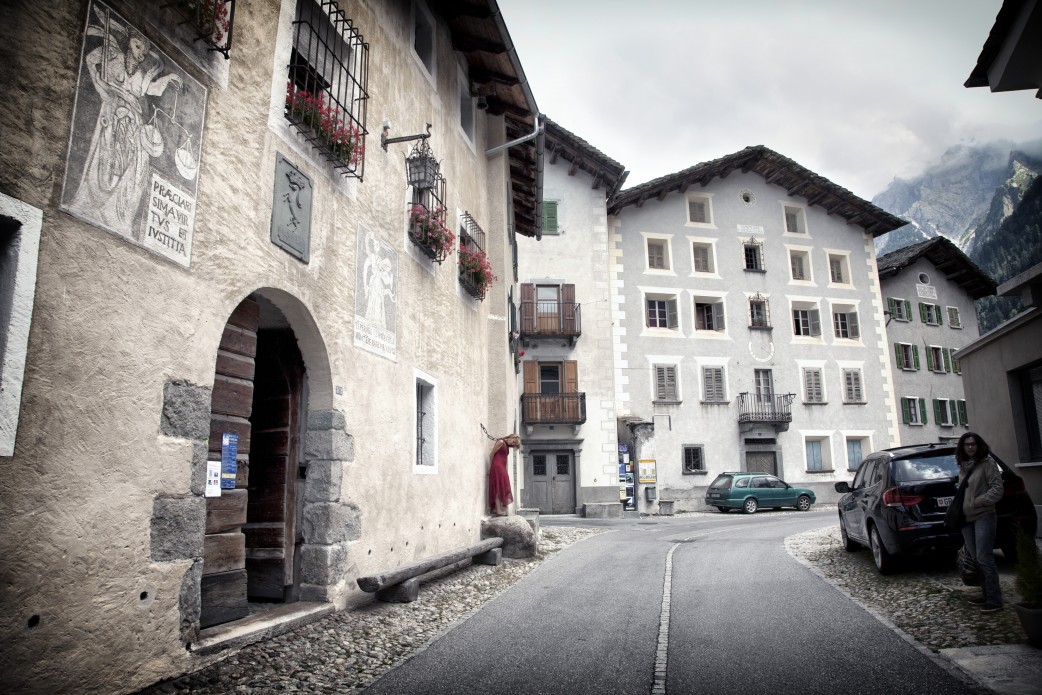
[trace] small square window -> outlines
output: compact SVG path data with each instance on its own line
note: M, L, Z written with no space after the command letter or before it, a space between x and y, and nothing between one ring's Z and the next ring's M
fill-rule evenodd
M832 283L841 284L850 284L850 278L846 256L835 254L830 254L828 258L830 274L830 279Z
M930 303L920 302L919 305L921 320L928 325L942 325L943 321L942 322L941 306Z
M649 269L664 270L669 270L669 265L668 242L662 239L647 239L647 260Z
M725 330L724 308L723 302L706 302L695 300L695 326L696 330L705 331L721 331Z
M858 369L843 369L844 396L844 403L860 404L865 402L863 392L861 371Z
M683 473L688 474L703 473L706 471L704 457L704 449L702 445L684 445L683 450Z
M710 273L714 272L712 258L712 248L710 244L693 242L692 250L693 252L693 272Z
M703 399L706 402L726 402L724 371L724 367L707 367L702 367L704 396Z
M769 307L767 299L758 296L749 299L750 328L771 328L769 312Z
M954 329L962 329L959 307L947 307L948 321L950 327Z
M820 312L818 309L803 308L797 308L793 310L793 323L794 335L806 337L817 337L821 335Z
M679 402L679 394L677 376L677 369L676 365L654 365L655 381L655 401L673 403Z
M436 61L435 24L432 16L423 4L414 1L413 8L413 51L426 71L431 77L435 76Z
M745 266L745 270L761 272L765 271L763 259L763 252L762 243L752 239L743 244Z
M834 329L835 337L845 339L857 339L860 337L858 316L856 311L839 311L833 313Z
M824 394L822 371L820 368L804 368L804 403L822 404L826 402Z
M815 438L809 437L805 441L805 448L807 468L808 471L827 471L832 470L830 444L828 437L819 437Z
M926 408L926 403L925 399L914 397L902 397L901 401L902 415L904 424L913 425L923 425L927 424Z
M793 280L806 281L811 279L809 254L804 251L790 251L790 260L791 276Z
M895 351L896 361L898 369L912 371L920 369L920 365L918 349L916 345L904 343L895 343Z
M675 296L650 295L646 296L646 323L648 327L653 328L671 329L675 330L679 327L677 307L677 300Z
M785 228L785 232L793 234L802 234L806 233L806 227L803 208L785 206L784 210Z
M890 317L894 320L902 322L907 322L911 320L911 302L908 300L887 297L887 302Z
M710 198L707 196L688 196L688 222L693 224L708 225L712 225L712 214Z
M460 127L469 142L473 142L475 138L475 118L476 106L475 98L471 95L468 77L461 73L459 83Z
M848 437L846 440L847 458L847 466L848 470L857 470L861 465L863 458L863 453L869 450L867 441L863 438Z

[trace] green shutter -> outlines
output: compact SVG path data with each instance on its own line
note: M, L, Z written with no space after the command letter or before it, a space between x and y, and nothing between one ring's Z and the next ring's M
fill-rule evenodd
M896 308L896 303L894 298L887 297L887 302L888 312L892 320L895 316Z
M912 305L910 300L903 300L905 308L905 321L912 321L911 307Z
M919 409L922 422L923 425L928 424L928 421L926 407L926 398L919 398Z
M932 348L927 347L925 350L927 361L927 369L930 371L934 371L936 365L935 364L934 354Z
M933 407L935 419L935 422L939 423L942 422L941 411L941 404L939 399L933 399Z
M905 365L903 357L903 353L900 343L895 343L895 351L896 365L898 369L904 369L906 365Z
M966 400L957 400L957 407L959 420L959 424L964 425L968 425L968 421L966 404Z
M912 351L914 370L920 370L920 364L918 348L916 345L911 345Z
M939 327L944 325L944 315L942 311L941 312L942 307L938 304L939 305L934 305L938 323Z
M542 201L542 231L553 232L558 231L557 210L558 201Z
M952 367L951 348L944 348L942 351L944 362L945 372L952 372Z
M901 400L901 405L903 420L904 424L910 424L911 421L910 416L909 399L902 397Z
M921 302L918 303L920 316L923 323L927 323L927 316L926 305Z

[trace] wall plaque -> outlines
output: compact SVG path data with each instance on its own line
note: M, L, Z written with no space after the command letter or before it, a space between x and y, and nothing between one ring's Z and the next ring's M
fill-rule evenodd
M364 226L360 226L357 235L357 253L355 297L354 345L391 360L396 360L396 314L398 275L398 256L394 249Z
M285 158L281 153L277 153L275 170L274 193L271 221L271 241L288 253L307 263L309 256L313 187L311 179Z

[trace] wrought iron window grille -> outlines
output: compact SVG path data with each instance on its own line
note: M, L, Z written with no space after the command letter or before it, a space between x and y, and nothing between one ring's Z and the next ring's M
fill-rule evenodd
M487 289L496 278L492 271L485 252L485 233L468 212L464 212L460 220L459 250L460 255L459 268L459 283L471 296L480 301L484 299Z
M294 46L289 66L285 116L295 130L343 176L363 179L368 95L368 58L369 46L334 0L298 0L297 19L293 22Z
M413 200L409 208L409 239L427 256L436 263L442 263L455 247L456 236L446 223L446 209L443 202L446 195L446 183L439 173L434 187L423 189L414 189Z
M743 249L745 265L744 269L748 271L759 272L767 272L764 263L763 246L762 242L753 236L743 243Z
M749 328L768 329L772 328L770 317L770 311L768 299L759 293L758 293L749 298L750 318Z
M236 0L178 0L166 7L171 7L183 18L184 22L192 26L197 36L196 40L202 41L208 45L208 50L220 52L227 61L230 57L234 24Z

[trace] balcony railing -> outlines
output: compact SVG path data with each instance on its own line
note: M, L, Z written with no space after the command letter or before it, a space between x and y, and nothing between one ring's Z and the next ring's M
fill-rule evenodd
M581 308L578 303L570 302L546 301L527 301L521 303L521 334L523 339L540 338L569 338L573 340L581 335Z
M791 405L795 394L784 394L764 395L752 394L745 392L738 395L739 414L739 422L782 423L788 423L792 421Z
M521 396L522 412L522 422L527 425L540 424L584 424L586 419L585 393L581 392L557 394L525 394Z

